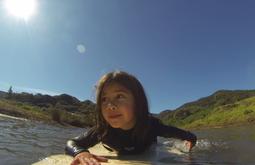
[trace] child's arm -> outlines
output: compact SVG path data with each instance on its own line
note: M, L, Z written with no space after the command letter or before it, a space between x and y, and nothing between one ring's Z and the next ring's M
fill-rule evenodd
M74 157L80 153L83 152L89 152L88 149L89 148L93 146L99 142L97 136L97 135L94 130L96 129L92 128L88 131L88 132L81 135L72 139L68 140L65 148L66 154L70 155Z
M107 162L107 159L103 157L99 156L89 153L88 148L93 146L99 142L98 140L98 136L95 130L95 128L91 128L88 132L77 137L67 141L67 144L65 149L67 154L68 154L74 157L73 161L72 161L71 165L83 165L92 164L99 165L101 161L102 162Z
M193 146L195 146L197 139L196 135L188 131L183 130L172 126L169 126L162 124L159 120L156 125L156 128L158 132L158 136L160 136L168 138L175 138L183 140L184 140L189 144L186 144L190 146L190 150Z

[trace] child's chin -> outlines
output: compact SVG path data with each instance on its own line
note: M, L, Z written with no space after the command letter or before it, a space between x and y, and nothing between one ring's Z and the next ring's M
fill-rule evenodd
M112 128L121 128L121 125L118 123L109 123Z
M111 127L116 128L120 128L120 126L116 124L111 124L110 123Z

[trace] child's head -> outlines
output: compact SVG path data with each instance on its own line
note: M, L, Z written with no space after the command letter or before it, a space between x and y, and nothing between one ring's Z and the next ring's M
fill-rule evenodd
M103 87L100 102L101 111L103 118L111 127L116 128L122 128L120 129L127 130L132 128L135 126L136 122L135 110L134 97L131 91L119 83L115 82L114 82L107 84Z
M97 85L96 97L96 101L98 116L98 121L97 125L102 129L106 129L109 125L114 128L129 129L133 128L140 131L145 128L147 123L149 114L148 105L147 99L143 88L141 84L134 76L122 71L114 71L116 72L111 72L104 75L99 81Z

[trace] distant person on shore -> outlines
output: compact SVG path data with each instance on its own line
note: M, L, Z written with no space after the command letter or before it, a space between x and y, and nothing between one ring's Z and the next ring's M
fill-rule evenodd
M104 75L99 81L96 88L96 100L97 122L95 126L91 128L88 132L68 141L66 147L66 153L74 157L74 159L71 165L99 164L102 162L107 162L107 159L90 153L87 149L101 142L109 150L115 151L119 154L139 154L149 148L152 144L157 142L157 136L169 138L175 138L184 140L190 151L196 143L197 138L193 133L174 127L164 125L156 118L151 115L150 116L148 104L144 89L138 79L128 73L121 71L115 71Z

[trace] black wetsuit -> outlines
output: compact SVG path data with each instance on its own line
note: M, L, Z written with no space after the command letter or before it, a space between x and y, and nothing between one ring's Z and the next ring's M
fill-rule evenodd
M157 142L157 136L169 138L175 138L183 140L187 140L192 142L193 146L195 145L197 139L194 134L175 127L163 125L159 120L155 118L150 119L151 126L148 134L144 143L139 143L132 139L132 133L133 129L129 130L125 130L113 128L110 129L107 135L102 142L107 149L113 149L120 154L134 154L139 153L144 151L153 143ZM74 156L82 152L87 151L87 153L89 148L100 142L99 137L94 128L91 128L88 132L68 141L65 149L67 154Z

